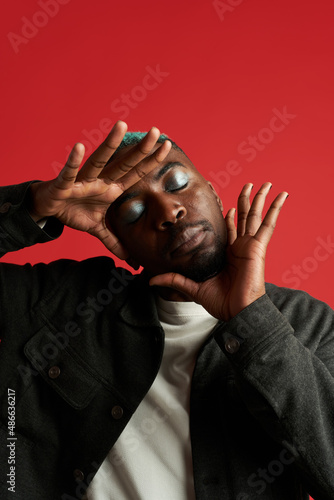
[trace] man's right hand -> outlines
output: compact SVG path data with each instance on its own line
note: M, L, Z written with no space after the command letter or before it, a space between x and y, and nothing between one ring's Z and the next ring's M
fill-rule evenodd
M106 225L105 217L108 207L126 190L155 168L168 154L171 148L170 140L165 141L153 154L149 155L160 135L159 130L154 126L140 142L122 155L118 155L107 166L106 164L121 142L127 130L126 122L118 121L114 126L105 140L87 160L81 169L79 170L85 152L83 144L77 143L72 150L64 167L59 174L57 178L50 181L33 183L30 187L31 199L29 210L32 217L35 221L51 216L55 217L69 227L89 233L101 240L104 245L119 258L125 259L128 255L116 236L112 234Z

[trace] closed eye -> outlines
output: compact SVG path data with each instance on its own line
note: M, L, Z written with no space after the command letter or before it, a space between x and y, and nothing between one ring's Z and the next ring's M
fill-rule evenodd
M184 188L188 185L189 177L187 173L180 170L173 172L173 176L169 177L165 184L165 191L170 192L176 191Z
M145 207L143 203L138 201L135 201L131 203L130 207L127 208L126 212L122 217L123 221L126 223L130 224L134 223L138 221L145 210Z

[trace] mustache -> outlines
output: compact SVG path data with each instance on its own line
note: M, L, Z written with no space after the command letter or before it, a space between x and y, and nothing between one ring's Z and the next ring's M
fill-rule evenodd
M164 256L168 254L171 248L176 237L186 229L188 228L197 227L201 226L204 231L214 231L213 227L209 221L205 220L201 220L194 223L187 223L175 224L169 228L168 233L168 238L166 243L162 249L162 253Z

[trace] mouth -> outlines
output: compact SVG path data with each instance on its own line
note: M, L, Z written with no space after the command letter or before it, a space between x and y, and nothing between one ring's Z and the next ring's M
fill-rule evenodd
M201 245L208 234L206 230L201 227L196 226L194 227L189 227L185 229L180 233L176 236L170 249L170 254L173 258L182 256L187 254L193 251Z

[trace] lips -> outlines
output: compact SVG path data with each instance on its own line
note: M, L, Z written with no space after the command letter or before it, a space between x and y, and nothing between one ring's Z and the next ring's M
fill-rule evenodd
M205 238L207 234L206 230L202 227L197 226L193 227L189 227L185 229L176 236L170 248L170 253L172 257L177 257L181 256L190 252L196 248L202 243Z

